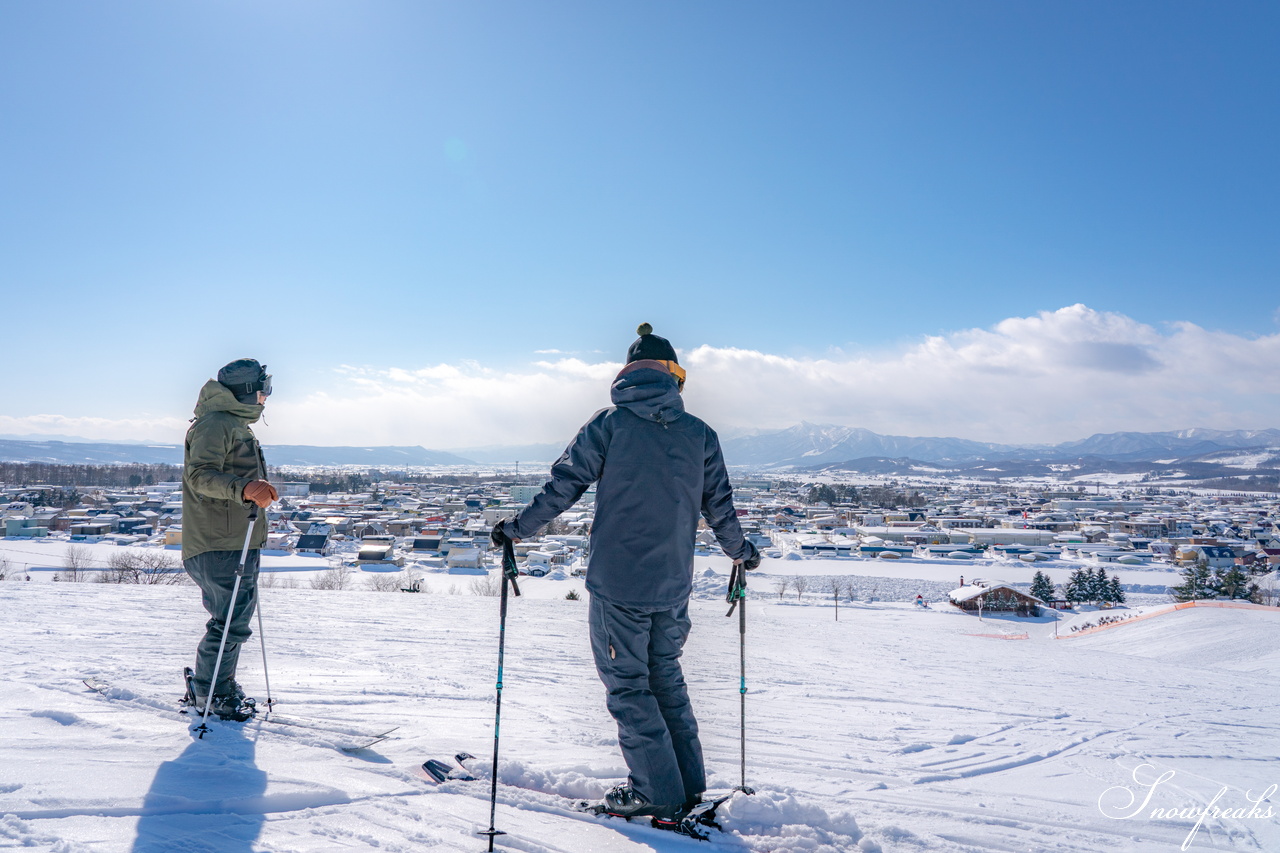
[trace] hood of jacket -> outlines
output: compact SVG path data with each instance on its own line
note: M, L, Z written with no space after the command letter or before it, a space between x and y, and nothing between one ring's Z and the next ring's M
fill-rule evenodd
M210 379L201 389L194 413L196 419L214 412L223 411L242 419L248 424L255 423L261 416L265 406L258 404L248 404L240 403L228 388L216 380Z
M651 368L644 362L634 362L623 369L611 386L611 399L615 406L624 408L643 419L665 425L673 422L685 413L676 378L656 361Z

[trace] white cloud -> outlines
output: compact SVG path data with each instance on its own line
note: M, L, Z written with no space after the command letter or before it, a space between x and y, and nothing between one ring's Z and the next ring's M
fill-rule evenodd
M825 359L792 358L754 350L702 346L681 354L690 374L686 394L689 409L718 428L784 428L803 420L860 426L888 434L941 435L1005 442L1056 442L1116 430L1162 430L1188 427L1249 428L1280 425L1280 378L1273 369L1280 355L1280 335L1251 339L1182 322L1163 332L1125 316L1076 305L1027 317L1006 319L989 329L971 329L929 338L893 352ZM619 364L566 358L532 363L526 370L499 373L476 364L355 373L359 385L276 407L277 428L309 443L419 443L433 448L566 440L593 411L608 404L607 387Z
M272 442L280 443L351 445L414 444L437 448L566 440L592 412L609 404L608 383L621 365L589 364L575 358L552 362L539 361L520 372L496 371L477 364L437 365L413 369L345 369L332 388L294 400L271 401Z
M690 375L685 394L689 409L719 429L788 427L802 420L860 426L885 434L950 436L999 442L1056 442L1119 430L1157 431L1190 427L1255 428L1280 426L1280 334L1251 338L1181 322L1161 331L1128 317L1075 305L1031 316L1006 319L988 329L969 329L927 338L894 351L823 359L785 357L765 351L704 346L680 353ZM620 363L566 357L536 361L521 369L499 371L474 362L387 368L341 366L322 390L273 396L260 436L267 443L334 445L416 444L437 448L566 441L596 409L609 405L608 386ZM179 441L186 421L177 418L118 420L43 415L26 418L0 417L0 433L82 434L97 438L159 438Z
M130 441L143 440L154 440L166 443L180 443L183 439L188 423L185 418L169 417L115 419L96 417L82 417L51 414L38 414L27 416L14 416L0 415L0 434L42 436L54 436L58 435L82 437L108 442L118 440Z
M1165 333L1127 317L1076 305L1030 317L1006 319L990 329L973 329L930 338L898 352L837 361L788 359L753 351L699 348L690 353L690 403L700 396L706 409L739 426L743 409L754 409L757 427L782 427L803 420L861 426L883 434L940 435L1005 442L1054 442L1119 430L1157 431L1188 427L1253 428L1280 425L1280 377L1273 368L1280 353L1280 335L1256 338L1205 330L1191 323L1178 323Z

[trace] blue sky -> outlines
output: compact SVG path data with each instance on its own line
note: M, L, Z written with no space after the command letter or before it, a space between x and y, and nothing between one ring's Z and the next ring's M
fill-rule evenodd
M438 446L558 440L607 399L608 371L646 320L717 380L688 396L712 422L730 429L826 420L898 434L947 434L983 440L1061 441L1101 430L1280 426L1280 387L1262 375L1242 395L1229 374L1274 371L1280 302L1279 6L1261 2L524 3L308 2L188 4L64 2L0 5L0 268L10 361L0 432L176 439L202 381L228 360L250 353L271 365L278 390L264 438L300 443L396 443ZM1054 412L986 414L995 401L1025 389L1005 382L1011 368L1028 390L1065 381L1075 394L1120 384L1123 402L1067 419ZM1189 412L1184 398L1186 322L1227 376ZM999 329L1099 350L1074 366ZM994 348L959 373L955 359L978 337ZM833 403L830 375L856 378ZM876 385L887 374L916 396ZM771 372L776 385L738 381ZM951 414L929 413L939 393ZM1115 346L1139 348L1111 364ZM1098 374L1077 389L1081 369Z

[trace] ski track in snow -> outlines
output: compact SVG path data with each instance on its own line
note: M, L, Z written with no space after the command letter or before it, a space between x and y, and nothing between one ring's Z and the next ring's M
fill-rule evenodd
M1165 851L1181 848L1195 819L1107 818L1098 804L1126 787L1144 796L1134 777L1176 773L1151 796L1150 808L1205 806L1225 786L1219 806L1238 807L1280 780L1273 714L1280 695L1280 612L1193 609L1056 642L1049 620L979 619L939 606L929 610L882 602L816 608L768 595L768 580L756 579L748 613L747 782L760 790L722 806L723 832L704 845L647 826L573 812L573 800L596 798L626 775L586 642L586 603L536 596L513 599L509 615L497 819L498 849L550 853L716 850L785 853L851 851ZM272 688L280 714L324 722L334 731L214 722L205 740L194 740L174 704L205 616L192 587L0 582L0 734L0 849L210 853L484 850L488 818L498 606L494 598L265 588L263 598ZM700 559L694 629L684 659L714 789L738 784L738 619L724 619L724 574ZM1205 820L1188 850L1280 850L1278 821L1226 817ZM458 750L473 752L478 781L433 785L417 769L425 758L449 759ZM350 756L334 749L337 733L378 733L397 726L391 740ZM257 638L242 650L241 682L264 700ZM912 598L924 579L902 578L896 591ZM89 676L111 684L102 696L80 683ZM1023 634L1026 642L998 642L979 635Z

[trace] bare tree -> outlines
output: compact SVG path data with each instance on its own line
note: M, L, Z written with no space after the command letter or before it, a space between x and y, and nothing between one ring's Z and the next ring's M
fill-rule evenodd
M480 577L473 579L470 584L471 595L494 597L500 595L500 582L498 578L491 576Z
M265 572L260 572L258 578L258 585L259 589L269 589L276 588L293 589L298 588L298 582L294 577L288 576L283 576L274 572L269 573Z
M779 595L781 600L791 585L791 581L787 578L778 578L774 583L773 588Z
M347 567L339 564L330 568L310 581L311 588L321 590L342 590L347 588L349 584L349 577Z
M8 576L10 569L10 564L7 558L0 554L0 581L5 580Z
M842 589L842 595L851 602L854 600L857 589L857 584L855 579L851 577L845 577L841 579Z
M1259 591L1259 602L1270 606L1280 600L1280 596L1277 589L1277 579L1278 573L1273 572L1262 577L1258 583Z
M88 571L92 565L91 550L82 546L70 545L64 555L64 570L58 573L56 579L66 582L83 582L88 580Z
M798 575L791 578L791 586L797 593L798 600L802 599L804 593L810 589L810 580L806 577Z
M189 579L182 569L179 560L168 552L154 550L120 549L109 557L107 570L100 574L98 580L108 583L125 583L155 585L168 585L184 583Z
M392 573L376 573L369 576L366 580L366 587L372 591L379 592L394 592L399 591L404 581L404 573L400 572Z
M844 578L837 576L829 576L824 580L823 587L823 591L831 593L835 607L835 620L838 621L839 617L839 602L841 595L845 593L847 586Z

